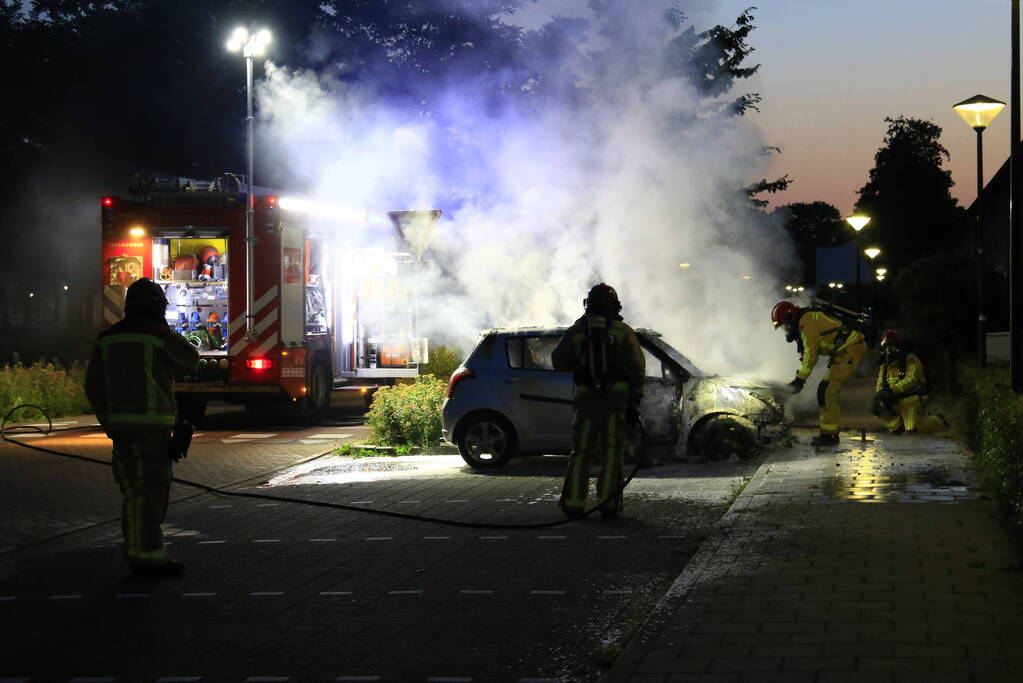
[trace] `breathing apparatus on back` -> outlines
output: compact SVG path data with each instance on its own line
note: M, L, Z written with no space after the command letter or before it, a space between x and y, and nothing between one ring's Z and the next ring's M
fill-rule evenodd
M585 315L586 348L584 350L584 366L576 372L576 382L588 387L596 396L604 395L615 383L626 379L623 356L614 336L609 333L613 320L621 320L619 313L622 307L615 290L603 282L592 288L584 301Z

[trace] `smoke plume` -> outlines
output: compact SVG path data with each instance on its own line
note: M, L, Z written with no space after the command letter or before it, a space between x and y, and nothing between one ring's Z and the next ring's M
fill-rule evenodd
M561 57L544 66L543 94L529 98L529 84L496 105L491 94L500 89L481 78L443 86L427 113L393 105L372 84L345 82L269 64L258 94L261 134L276 163L283 163L317 200L370 209L444 209L431 246L432 272L418 290L425 335L469 349L485 327L569 323L580 315L586 290L601 280L615 286L623 300L625 320L634 326L656 329L704 370L788 378L795 362L791 347L770 327L769 312L783 288L779 276L794 256L780 228L751 208L738 190L763 176L765 143L744 118L708 114L716 110L677 70L665 69L665 47L674 33L662 17L668 3L601 3L590 33L594 49L549 51ZM387 225L373 225L364 233L349 238L362 246L391 235Z

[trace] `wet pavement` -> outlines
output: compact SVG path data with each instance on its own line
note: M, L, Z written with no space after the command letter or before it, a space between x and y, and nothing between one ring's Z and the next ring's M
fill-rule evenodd
M605 679L610 682L743 681L871 682L934 681L1020 681L1023 667L1023 568L1018 546L1003 527L997 511L961 448L949 439L847 432L838 447L816 451L806 444L813 432L803 429L796 444L772 452L625 649Z

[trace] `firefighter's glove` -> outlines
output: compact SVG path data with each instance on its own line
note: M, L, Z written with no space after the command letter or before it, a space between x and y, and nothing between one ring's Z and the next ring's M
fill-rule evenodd
M885 388L876 393L872 405L872 413L876 416L891 416L895 414L895 406L896 402L894 392L890 389Z
M628 427L633 428L642 426L642 419L638 407L631 406L626 409L626 422Z
M176 423L169 444L169 456L173 462L177 462L187 457L188 450L194 433L194 428L189 421L185 420Z
M805 384L805 380L797 377L787 385L789 388L792 394L798 394L803 388Z

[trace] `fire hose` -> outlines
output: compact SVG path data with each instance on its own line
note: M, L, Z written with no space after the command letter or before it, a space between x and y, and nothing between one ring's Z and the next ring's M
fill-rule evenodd
M577 521L601 509L599 503L579 514L552 521L522 524L474 522L424 516L339 503L302 499L292 497L241 491L233 491L173 476L172 482L204 491L216 495L282 502L385 516L414 521L429 522L451 526L486 529L534 529L554 527ZM8 411L0 421L0 439L27 449L58 456L111 467L111 462L78 454L69 453L34 445L10 438L8 434L40 433L44 434L59 433L88 429L91 425L54 429L52 421L43 409L33 404L22 404ZM24 408L33 408L45 417L47 422L46 432L36 425L16 425L8 428L7 421L17 411ZM630 474L607 500L612 501L620 495L642 468L641 457ZM636 439L642 439L642 430L640 426ZM322 454L314 459L328 455Z

